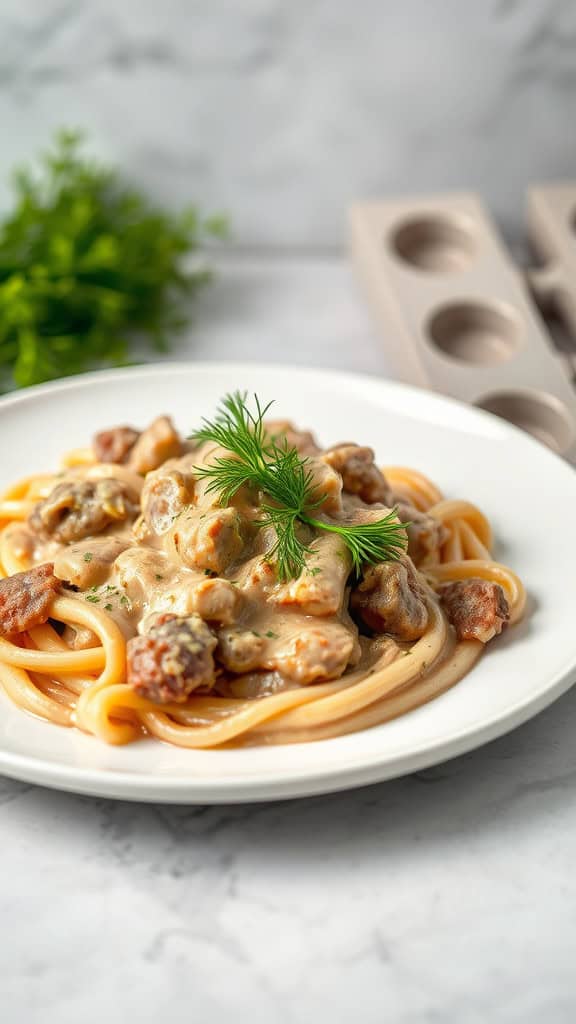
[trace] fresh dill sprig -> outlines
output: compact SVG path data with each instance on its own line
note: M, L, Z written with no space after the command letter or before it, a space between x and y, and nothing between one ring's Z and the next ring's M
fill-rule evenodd
M272 500L262 502L262 514L257 524L258 528L272 527L277 537L268 557L276 562L278 578L282 581L298 577L306 567L306 557L312 553L309 545L302 538L300 524L339 535L349 551L354 571L359 574L363 564L397 559L406 549L406 531L394 508L379 520L361 524L344 524L317 519L310 514L327 498L315 485L313 472L308 458L302 458L296 449L267 436L264 419L272 403L263 406L258 397L254 396L255 412L247 407L247 393L236 392L224 398L213 421L204 419L201 428L191 436L198 442L211 442L231 453L216 457L210 465L194 468L198 477L207 481L207 493L217 493L221 505L227 505L242 486L257 488Z

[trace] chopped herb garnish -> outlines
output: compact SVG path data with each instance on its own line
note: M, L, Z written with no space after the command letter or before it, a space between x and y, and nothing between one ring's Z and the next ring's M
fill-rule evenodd
M156 573L155 575L155 579L158 581L160 581L164 579L164 577L162 574Z
M110 611L113 610L113 606L111 603L107 603L104 607L106 611Z
M98 595L94 594L87 594L85 599L89 602L94 603L98 603L100 602L100 598Z
M261 635L258 631L254 630L251 630L251 633L255 636L259 638L261 637Z
M88 551L84 553L83 558L86 563L91 562L93 558L93 553L90 551Z
M309 568L307 571L307 575L314 577L321 573L322 573L322 569L319 567L312 567L314 568Z
M280 635L276 633L271 630L268 630L265 635L267 637L273 639L278 639Z
M120 604L123 606L127 606L129 603L128 597L126 595L122 595L120 598Z

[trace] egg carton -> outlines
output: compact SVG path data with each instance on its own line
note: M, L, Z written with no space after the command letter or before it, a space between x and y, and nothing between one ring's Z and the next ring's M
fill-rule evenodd
M383 334L390 360L398 377L406 382L439 391L496 414L522 428L568 459L576 460L576 242L575 233L576 185L534 187L528 194L529 238L543 265L529 271L520 270L511 257L489 213L474 193L355 203L350 214L352 259ZM550 323L555 317L565 329L561 345L555 344Z

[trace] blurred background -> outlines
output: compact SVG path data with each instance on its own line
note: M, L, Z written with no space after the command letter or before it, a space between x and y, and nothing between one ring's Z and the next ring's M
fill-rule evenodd
M480 190L511 239L518 235L526 182L571 175L574 165L576 3L571 0L489 0L470 4L459 0L290 0L121 0L3 0L0 11L0 122L2 128L0 205L4 205L6 174L16 161L36 153L59 125L85 128L93 149L150 192L155 199L174 207L195 198L209 209L226 210L233 226L234 244L254 249L335 250L345 243L345 209L351 198L465 187Z

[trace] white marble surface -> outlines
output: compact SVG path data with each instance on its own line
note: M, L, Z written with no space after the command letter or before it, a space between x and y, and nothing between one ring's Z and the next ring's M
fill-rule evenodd
M0 779L0 1019L8 1024L100 1024L250 1021L254 1024L384 1024L572 1024L575 1018L576 859L576 690L528 724L484 749L412 777L346 794L282 804L227 807L162 807L84 799ZM385 361L343 265L309 260L305 263L222 264L219 282L199 313L199 326L187 343L197 356L278 359L346 367L378 373Z
M572 0L402 0L240 0L2 0L0 7L0 206L5 200L4 175L15 159L35 153L56 126L70 124L86 127L97 151L115 160L160 198L177 204L196 196L206 205L229 210L238 239L243 243L332 245L344 239L344 210L352 197L467 187L480 190L513 235L519 231L524 187L528 181L574 176L574 120L576 5Z

